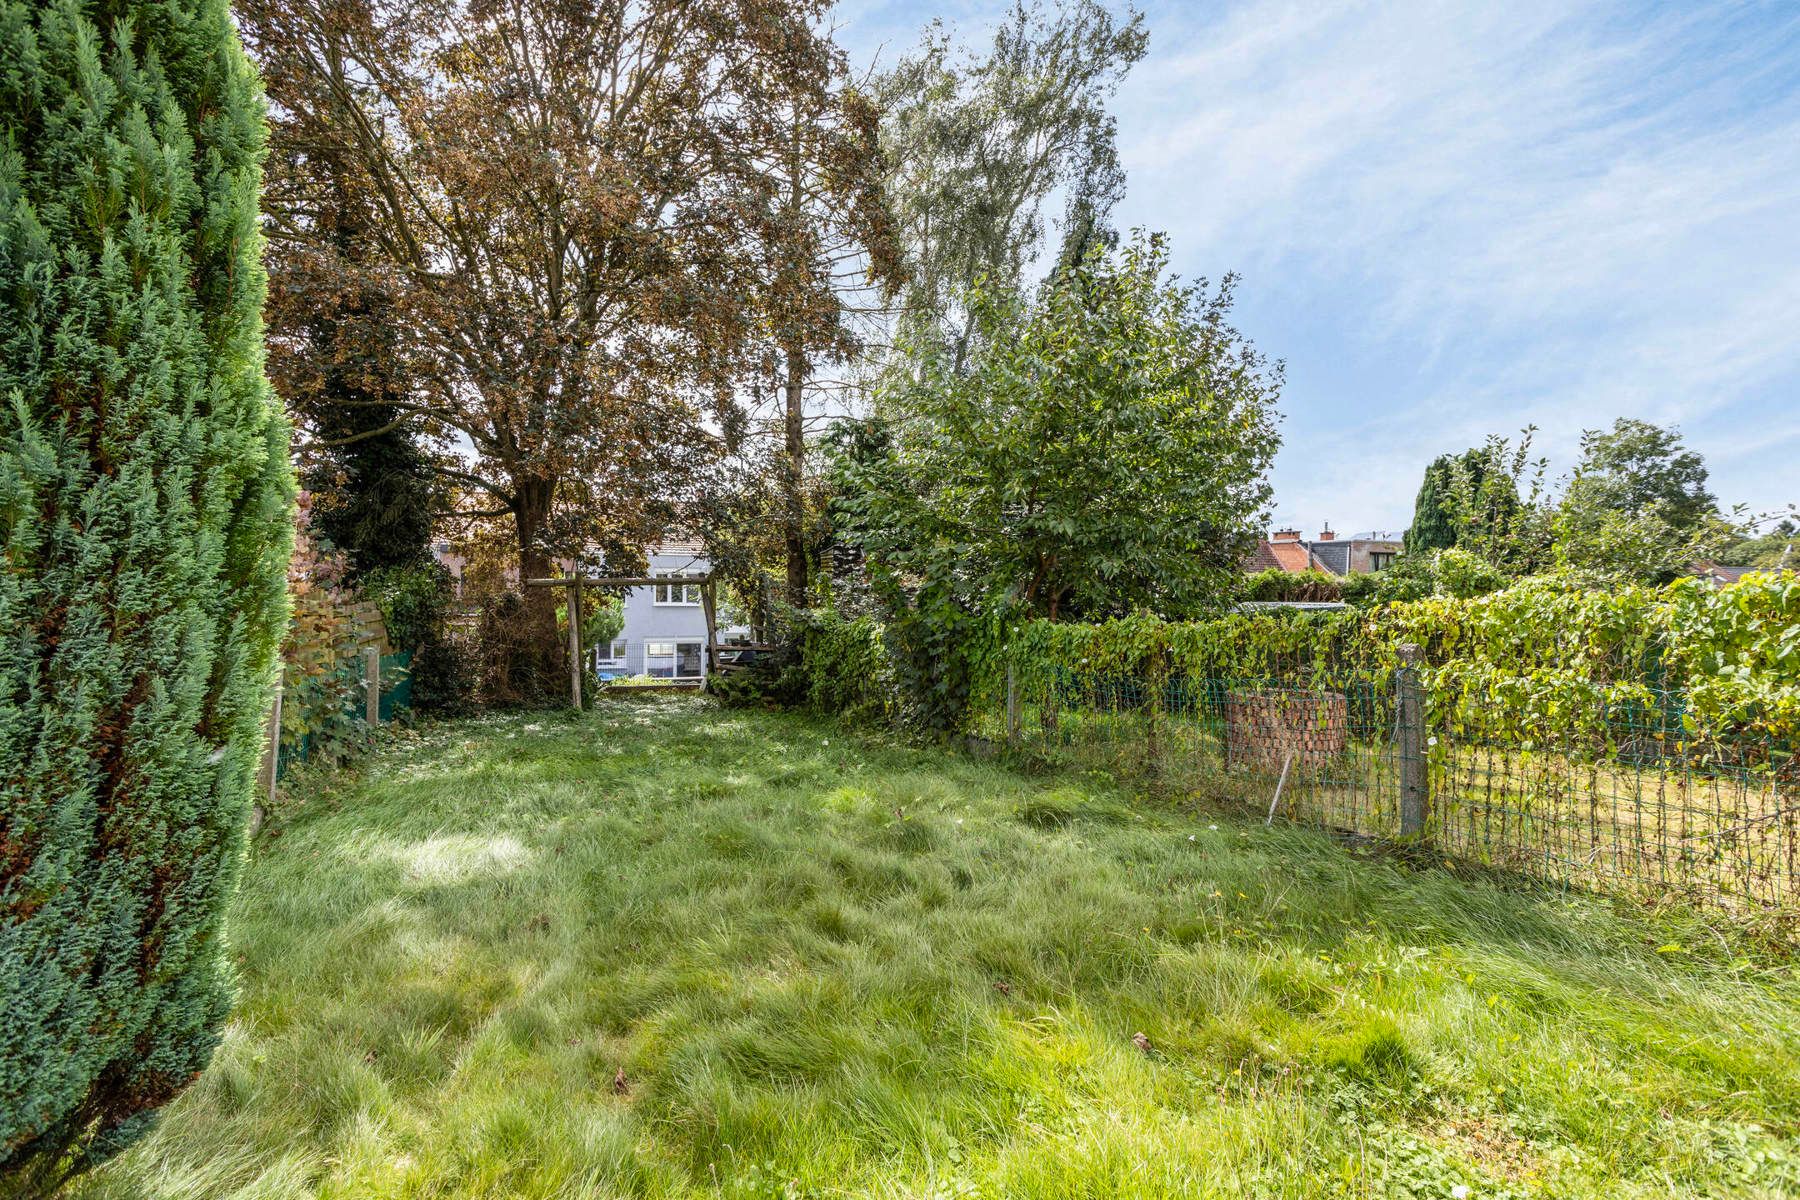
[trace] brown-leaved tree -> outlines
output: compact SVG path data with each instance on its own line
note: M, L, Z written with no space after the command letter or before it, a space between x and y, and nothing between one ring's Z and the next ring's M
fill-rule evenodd
M293 308L315 307L337 287L361 294L377 288L394 317L381 353L404 392L369 398L449 449L436 469L514 524L521 577L549 575L555 558L593 543L655 538L695 473L709 458L755 347L769 210L767 114L809 109L830 85L832 45L820 31L821 0L776 4L743 0L245 0L239 18L268 81L277 172L271 218L277 315L289 286L314 289ZM527 609L549 667L557 654L552 597L539 589ZM350 240L316 236L325 220L355 225Z

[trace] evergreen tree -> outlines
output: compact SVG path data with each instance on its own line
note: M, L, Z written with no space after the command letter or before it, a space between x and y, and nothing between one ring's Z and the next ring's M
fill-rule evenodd
M0 1191L34 1195L127 1146L208 1062L232 996L221 921L237 873L283 627L293 492L285 418L262 377L259 182L265 124L255 76L238 46L226 0L0 0L0 556L0 1057Z
M1404 535L1404 549L1409 554L1419 554L1455 546L1456 527L1451 508L1450 466L1454 455L1441 455L1427 467L1415 504L1415 515Z
M357 580L384 568L420 566L428 561L432 529L433 467L414 430L404 423L404 411L391 381L373 382L351 359L364 340L345 335L345 327L379 326L385 313L359 295L345 314L317 313L306 329L305 345L314 352L321 383L295 411L309 415L319 438L317 457L305 474L308 487L319 499L315 517L318 528L333 545L347 555ZM376 353L367 361L390 362L392 356Z
M1501 538L1521 509L1516 473L1527 465L1522 459L1515 469L1508 461L1509 454L1516 456L1529 449L1529 435L1517 452L1501 439L1490 438L1488 443L1456 455L1441 455L1428 466L1416 500L1414 520L1404 536L1405 551L1415 554L1451 548L1472 541L1490 543Z
M270 296L264 308L269 376L305 437L300 477L313 497L313 527L349 559L355 581L386 568L417 567L427 562L433 523L435 465L410 415L413 366L407 359L402 317L390 274L372 265L381 261L365 212L368 187L340 148L287 113L272 122L264 185L264 206L288 217L271 228L267 257ZM270 83L272 102L278 104L284 89L279 77Z

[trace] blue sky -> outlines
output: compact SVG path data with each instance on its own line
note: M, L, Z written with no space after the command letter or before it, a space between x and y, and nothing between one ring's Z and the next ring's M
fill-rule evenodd
M1555 475L1570 466L1580 431L1625 415L1678 425L1707 459L1720 500L1767 510L1800 501L1800 4L1276 3L1145 4L1152 46L1114 102L1130 193L1116 220L1169 232L1176 266L1187 277L1242 272L1237 322L1264 352L1288 362L1283 448L1274 471L1276 521L1346 531L1405 526L1423 466L1433 456L1535 423ZM840 38L859 62L903 53L932 14L984 45L1001 4L917 5L864 0L839 7Z

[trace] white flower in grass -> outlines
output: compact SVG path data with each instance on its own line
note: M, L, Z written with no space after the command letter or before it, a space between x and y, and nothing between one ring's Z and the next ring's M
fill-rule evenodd
M1452 1187L1450 1194L1454 1200L1467 1200L1471 1193L1471 1189L1467 1185L1459 1184Z
M1190 834L1187 839L1191 842L1196 841L1196 835Z
M1218 827L1216 824L1209 824L1208 828L1213 831L1217 831Z
M1432 746L1435 747L1438 743L1437 737L1433 736L1428 738L1427 742L1428 746ZM1457 1186L1463 1186L1462 1184Z

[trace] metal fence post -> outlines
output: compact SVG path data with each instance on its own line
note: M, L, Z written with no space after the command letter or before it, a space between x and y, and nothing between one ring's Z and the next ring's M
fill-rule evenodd
M1399 647L1400 667L1396 674L1397 710L1396 731L1400 778L1400 837L1415 838L1423 836L1429 815L1429 769L1422 689L1418 669L1422 659L1422 650L1417 644L1407 643Z
M379 725L380 719L380 647L372 644L364 647L365 673L365 720L370 726Z

